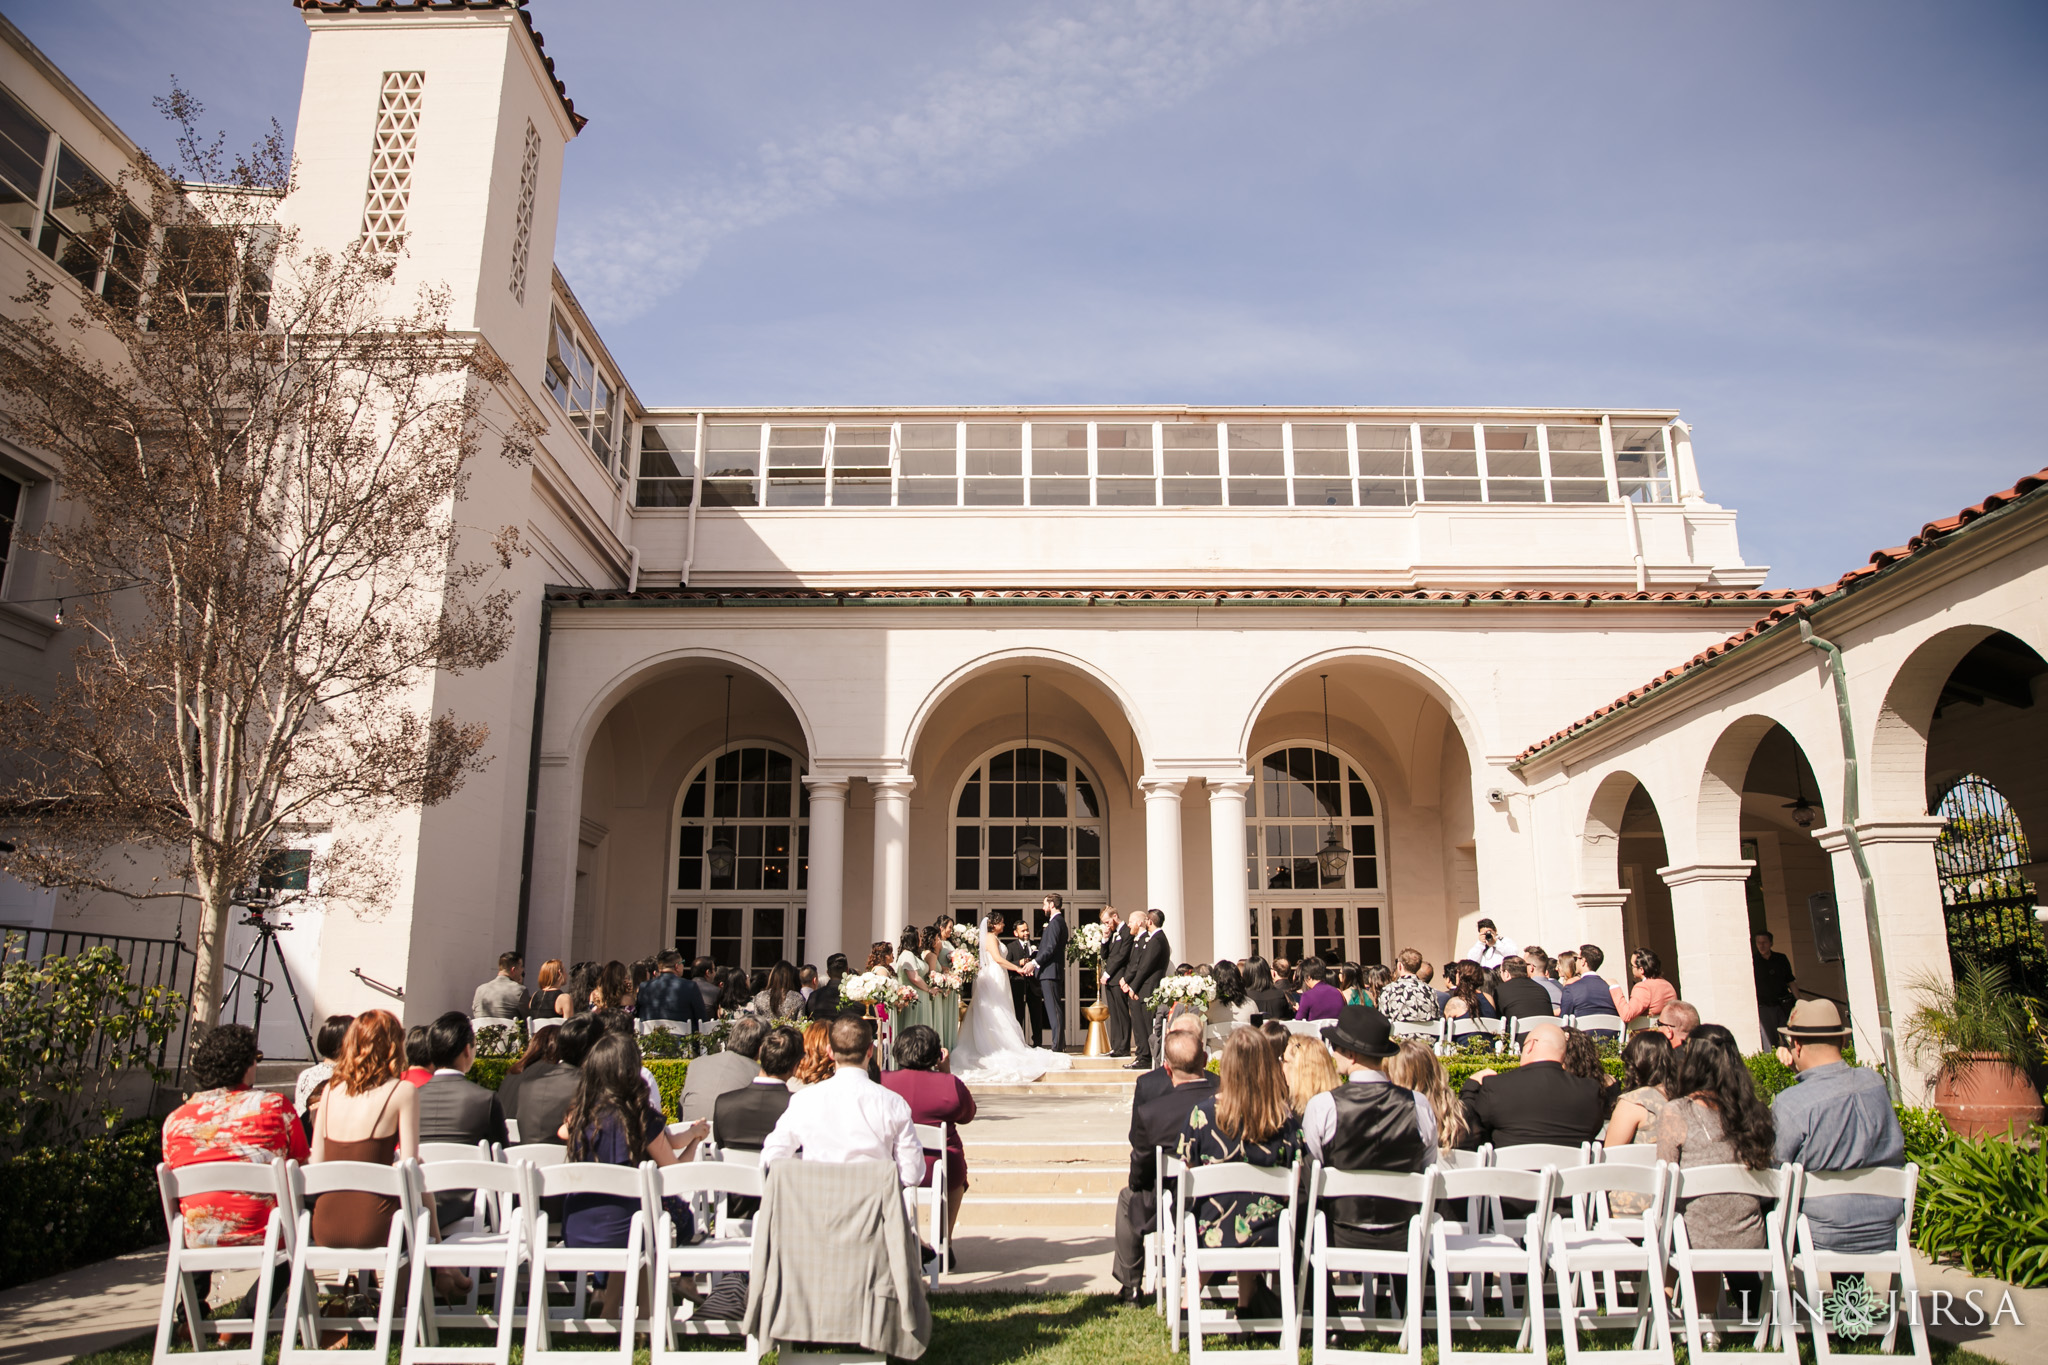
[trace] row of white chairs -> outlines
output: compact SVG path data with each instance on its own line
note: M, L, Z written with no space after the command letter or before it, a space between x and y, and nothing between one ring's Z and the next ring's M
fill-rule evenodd
M156 1365L169 1365L175 1324L182 1315L196 1347L231 1336L248 1337L246 1347L208 1351L216 1365L263 1365L272 1334L278 1337L277 1365L315 1365L338 1354L320 1347L323 1334L371 1333L373 1346L339 1354L385 1361L396 1331L402 1365L507 1365L516 1331L529 1365L575 1365L589 1355L556 1349L554 1338L618 1333L620 1356L630 1364L638 1338L648 1338L654 1365L683 1365L682 1343L694 1338L734 1339L731 1354L751 1365L768 1346L745 1335L738 1322L701 1318L673 1292L677 1275L706 1280L707 1293L720 1277L751 1268L754 1239L752 1219L731 1216L731 1201L763 1193L758 1153L702 1145L696 1161L659 1167L570 1162L564 1146L421 1143L420 1158L386 1166L369 1163L219 1162L157 1169L170 1240L154 1355ZM228 1191L274 1200L260 1245L189 1247L180 1200ZM398 1207L382 1247L328 1248L312 1239L312 1202L321 1195L349 1192L381 1196ZM605 1195L638 1202L622 1248L566 1248L542 1201L572 1194ZM915 1229L919 1207L929 1207L935 1258L925 1272L934 1288L946 1257L944 1132L919 1124L919 1142L936 1155L930 1189L905 1190L905 1214ZM254 1270L253 1316L207 1317L194 1275ZM338 1279L368 1271L376 1276L380 1295L373 1314L324 1312L318 1278L324 1274ZM594 1315L587 1277L599 1273L625 1276L617 1318ZM469 1270L472 1282L465 1302L443 1306L430 1288L432 1273L441 1268ZM433 1232L434 1197L469 1192L471 1212ZM703 1236L680 1242L664 1197L688 1199ZM473 1344L444 1344L442 1334L457 1329L486 1334ZM278 1275L288 1277L282 1310L273 1310ZM642 1272L652 1274L652 1303L641 1303Z
M1609 1013L1554 1016L1516 1016L1504 1019L1469 1016L1421 1022L1396 1022L1391 1026L1395 1038L1411 1038L1429 1042L1440 1054L1462 1050L1470 1039L1482 1036L1492 1038L1495 1051L1505 1051L1509 1045L1535 1028L1546 1025L1574 1028L1590 1033L1626 1033L1628 1025L1618 1015ZM1317 1023L1311 1026L1319 1031L1323 1024Z
M1693 1362L1773 1352L1790 1365L1798 1362L1796 1299L1805 1306L1816 1359L1824 1365L1835 1355L1821 1311L1824 1276L1874 1275L1898 1280L1880 1350L1894 1353L1901 1316L1909 1326L1911 1360L1930 1362L1925 1324L1911 1306L1917 1289L1909 1241L1918 1167L1808 1173L1796 1164L1758 1171L1731 1164L1682 1169L1657 1160L1650 1145L1603 1149L1532 1145L1453 1154L1419 1174L1265 1168L1237 1163L1185 1167L1160 1151L1157 1195L1162 1213L1150 1275L1176 1352L1185 1329L1191 1363L1206 1356L1205 1334L1274 1334L1272 1350L1234 1353L1230 1360L1294 1362L1306 1315L1316 1364L1387 1357L1383 1352L1340 1349L1338 1333L1393 1334L1410 1362L1421 1360L1425 1316L1433 1321L1441 1365L1480 1353L1456 1348L1453 1331L1515 1332L1520 1359L1535 1365L1547 1360L1547 1332L1558 1329L1571 1365L1671 1365L1674 1308ZM1820 1249L1800 1205L1808 1196L1866 1194L1903 1201L1890 1250L1869 1256ZM1203 1199L1270 1197L1283 1204L1275 1246L1237 1248L1201 1246L1195 1213ZM1711 1195L1749 1195L1763 1202L1764 1246L1753 1250L1695 1247L1682 1204ZM1365 1250L1334 1246L1324 1201L1374 1197L1415 1207L1399 1249ZM1277 1276L1280 1317L1246 1318L1203 1302L1204 1277L1247 1272ZM1761 1303L1702 1302L1693 1277L1754 1273L1765 1287ZM1626 1350L1588 1350L1581 1332L1619 1329L1633 1334ZM1337 1275L1358 1276L1356 1305L1340 1306L1335 1281ZM1396 1313L1378 1313L1376 1281L1397 1285ZM1623 1215L1611 1206L1618 1193L1647 1206ZM1722 1336L1746 1340L1748 1352L1718 1350ZM1667 1271L1676 1277L1675 1305L1665 1303ZM1487 1363L1516 1358L1488 1352Z

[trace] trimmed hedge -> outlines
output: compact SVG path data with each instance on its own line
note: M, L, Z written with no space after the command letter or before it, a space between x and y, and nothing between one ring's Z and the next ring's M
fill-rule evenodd
M0 1288L7 1288L167 1240L155 1172L162 1151L157 1123L136 1123L111 1135L87 1137L71 1146L27 1149L0 1165Z
M660 1089L664 1115L672 1122L678 1118L680 1097L689 1063L683 1059L646 1058L643 1063L655 1079ZM493 1090L499 1089L517 1059L500 1057L477 1059L468 1075L473 1082Z

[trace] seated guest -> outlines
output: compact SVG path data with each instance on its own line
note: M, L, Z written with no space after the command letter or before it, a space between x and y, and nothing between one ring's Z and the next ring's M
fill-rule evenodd
M715 963L709 956L696 958L692 966L691 975L703 999L705 1019L714 1018L717 1004L721 990L714 980Z
M1435 968L1433 964L1423 960L1416 971L1416 975L1423 984L1434 990Z
M471 1017L513 1020L523 1017L527 1008L528 994L523 984L523 957L516 951L506 951L499 956L497 976L477 987L473 995Z
M1687 1039L1700 1025L1700 1016L1696 1008L1684 1000L1673 1000L1658 1012L1657 1030L1665 1035L1674 1049L1683 1047Z
M686 1070L684 1087L679 1102L679 1116L684 1121L711 1118L717 1096L747 1086L759 1073L757 1055L770 1025L758 1017L746 1016L733 1022L724 1050L693 1059Z
M1390 1021L1371 1007L1348 1006L1336 1023L1323 1027L1323 1037L1348 1071L1347 1083L1310 1101L1301 1126L1308 1151L1333 1171L1421 1172L1437 1157L1438 1124L1425 1096L1395 1083L1380 1067L1400 1051L1393 1040ZM1410 1206L1374 1197L1326 1200L1332 1246L1361 1249L1394 1249L1406 1246L1408 1221L1416 1211Z
M637 991L652 978L657 969L657 960L655 956L647 956L636 960L631 967L631 982L637 998Z
M509 1068L497 1091L501 1109L507 1118L516 1120L518 1094L528 1071L543 1062L553 1063L559 1059L557 1029L549 1028L534 1033L521 1057Z
M777 962L769 972L765 988L752 997L750 1007L755 1014L767 1019L786 1019L800 1016L806 1003L801 991L795 966L785 960Z
M1842 1171L1873 1167L1901 1167L1904 1162L1904 1137L1882 1078L1875 1070L1850 1065L1841 1054L1849 1035L1833 1002L1815 999L1796 1003L1783 1030L1779 1059L1798 1073L1797 1081L1777 1095L1772 1104L1777 1162L1797 1162L1809 1171ZM1809 1197L1800 1205L1820 1249L1857 1254L1892 1251L1900 1201L1867 1195L1822 1195Z
M818 969L814 964L805 964L801 969L799 975L800 989L806 1004L820 984Z
M1364 999L1358 1002L1378 1007L1382 993L1394 978L1394 972L1384 965L1375 963L1363 969L1363 993Z
M1530 976L1530 965L1520 955L1511 955L1504 959L1500 968L1501 979L1496 996L1497 1006L1502 1018L1549 1018L1555 1016L1555 1006L1548 992Z
M1391 1084L1411 1090L1425 1099L1435 1121L1437 1152L1447 1152L1458 1148L1466 1127L1463 1107L1450 1087L1448 1073L1430 1045L1414 1039L1403 1041L1397 1052L1386 1059L1382 1070Z
M1328 982L1329 970L1320 958L1311 956L1303 964L1301 970L1307 984L1296 1006L1294 1018L1305 1021L1335 1020L1347 1003L1343 992Z
M1276 982L1274 970L1263 958L1254 956L1245 963L1245 993L1259 1014L1270 1020L1286 1020L1293 1018L1293 1006Z
M1234 1034L1224 1050L1217 1089L1189 1110L1179 1139L1178 1156L1187 1167L1235 1162L1265 1168L1292 1169L1302 1152L1301 1122L1290 1109L1288 1084L1277 1056L1248 1030ZM1202 1197L1193 1208L1197 1236L1204 1247L1230 1249L1278 1245L1280 1214L1287 1204L1269 1198L1240 1194ZM1283 1306L1262 1272L1238 1273L1238 1317L1277 1318Z
M605 1008L593 1011L607 1032L635 1039L637 1049L637 1031L633 1017L626 1010ZM649 1103L659 1110L663 1107L660 1084L651 1071L644 1065L644 1058L641 1073Z
M419 1100L421 1141L477 1143L483 1141L506 1143L506 1127L499 1094L466 1078L475 1060L474 1032L469 1018L459 1012L449 1012L438 1018L429 1030L429 1058L434 1069L431 1081L420 1089Z
M543 962L539 971L535 989L527 1007L531 1018L535 1020L562 1019L569 1016L571 1002L566 990L567 974L560 959L550 958Z
M1316 1095L1336 1089L1342 1082L1327 1044L1312 1035L1295 1034L1290 1039L1281 1062L1288 1086L1292 1112L1299 1118L1305 1113L1308 1102Z
M1210 976L1216 985L1217 998L1210 1006L1205 1034L1205 1050L1219 1050L1223 1042L1236 1028L1250 1023L1258 1008L1246 995L1243 973L1234 962L1224 961L1215 964Z
M1620 1094L1611 1115L1602 1141L1605 1148L1655 1143L1662 1111L1668 1097L1666 1087L1675 1057L1668 1039L1660 1031L1646 1030L1634 1034L1623 1047L1624 1077ZM1650 1196L1618 1190L1608 1195L1610 1207L1617 1215L1633 1216L1646 1210Z
M414 1086L423 1086L431 1080L433 1074L428 1041L428 1029L426 1025L416 1025L405 1031L404 1039L404 1060L406 1068L401 1078L407 1083Z
M1560 1013L1566 1015L1612 1015L1615 1009L1609 985L1597 970L1605 959L1598 945L1586 944L1577 953L1561 953L1558 959L1560 986ZM1595 1039L1606 1040L1618 1036L1614 1030L1591 1030Z
M1561 1012L1562 986L1553 976L1553 961L1547 953L1539 947L1532 945L1524 948L1522 955L1528 966L1530 979L1543 989L1551 999L1553 1015Z
M1657 1157L1682 1169L1735 1163L1756 1171L1775 1165L1775 1135L1771 1111L1761 1103L1732 1032L1719 1025L1703 1025L1675 1055L1669 1099L1660 1114L1657 1131ZM1767 1244L1761 1201L1751 1194L1725 1194L1679 1200L1692 1246L1707 1249L1760 1249ZM1731 1296L1736 1302L1745 1291L1755 1303L1761 1286L1759 1275L1728 1275ZM1712 1305L1718 1276L1710 1272L1694 1275L1694 1289L1701 1303Z
M604 1026L594 1015L582 1012L547 1032L556 1038L557 1060L532 1062L523 1073L512 1118L518 1123L522 1143L558 1143L556 1134L580 1084L580 1068L593 1044L605 1033Z
M925 1175L925 1164L908 1102L871 1080L868 1069L874 1050L872 1030L863 1019L841 1018L830 1024L829 1039L836 1070L833 1077L796 1093L762 1147L762 1167L800 1153L805 1161L844 1162L874 1160L894 1162L901 1185L914 1188Z
M1365 991L1363 983L1363 970L1360 964L1353 962L1346 962L1339 965L1335 972L1335 983L1341 993L1346 1004L1371 1004L1370 1000Z
M703 1004L703 996L694 983L682 975L683 957L671 948L660 953L655 960L655 971L636 993L635 1016L641 1020L656 1020L696 1024L706 1022L710 1017Z
M604 1030L584 1059L578 1089L556 1136L568 1145L567 1160L637 1167L645 1159L663 1166L691 1160L709 1125L701 1119L686 1132L680 1150L672 1144L661 1112L648 1103L637 1042L632 1036ZM633 1215L641 1209L640 1200L617 1196L571 1193L566 1197L562 1239L567 1247L608 1248L627 1246ZM600 1316L616 1316L624 1287L623 1277L609 1274L598 1304ZM686 1203L679 1200L668 1208L676 1220L678 1240L687 1244L695 1230Z
M1664 1007L1676 999L1676 991L1661 975L1661 961L1656 952L1644 949L1630 955L1630 969L1635 985L1626 995L1620 986L1610 988L1611 1009L1625 1021L1647 1016L1655 1017Z
M621 960L613 959L604 964L595 985L588 994L588 1007L594 1010L605 1009L621 1009L631 1012L637 993L628 966Z
M194 1050L188 1070L199 1090L163 1120L162 1143L164 1161L174 1169L219 1161L308 1160L309 1146L295 1109L283 1096L251 1087L260 1055L252 1029L236 1024L221 1024L209 1031ZM187 1247L261 1246L274 1201L270 1196L221 1191L180 1199ZM249 1317L255 1311L256 1291L253 1284L234 1316ZM211 1285L210 1271L195 1275L197 1292L203 1304Z
M806 1002L805 1013L808 1018L829 1021L836 1017L840 1004L840 983L849 970L848 958L842 953L832 953L826 960L826 980L814 990Z
M1382 1014L1392 1022L1430 1023L1442 1019L1442 1009L1433 992L1419 973L1425 964L1419 952L1412 948L1405 948L1396 956L1396 976L1377 993L1376 1004Z
M1485 972L1476 961L1465 959L1456 963L1455 983L1451 992L1442 998L1443 1015L1448 1018L1499 1018L1501 1013L1485 987Z
M1209 1074L1198 1031L1169 1032L1160 1042L1164 1068L1140 1078L1140 1084L1157 1074L1167 1077L1164 1090L1145 1097L1134 1097L1129 1135L1131 1151L1129 1179L1118 1195L1112 1274L1119 1286L1118 1297L1126 1302L1139 1302L1143 1271L1143 1238L1156 1227L1155 1186L1158 1148L1177 1144L1187 1116L1197 1103L1214 1093L1217 1079ZM1233 1036L1253 1037L1247 1030Z
M1134 1086L1132 1101L1134 1108L1148 1100L1172 1090L1174 1085L1170 1071L1163 1063L1162 1053L1162 1065L1140 1074ZM1206 1040L1207 1030L1199 1016L1191 1013L1180 1013L1167 1020L1162 1036L1179 1033L1195 1037L1199 1041ZM1202 1050L1207 1054L1206 1042Z
M814 1020L806 1025L802 1034L803 1054L788 1085L792 1093L831 1078L837 1072L830 1051L830 1026L832 1018Z
M1539 1025L1524 1036L1520 1066L1502 1073L1488 1069L1475 1074L1460 1090L1468 1128L1461 1146L1472 1150L1489 1143L1497 1148L1528 1143L1575 1145L1588 1141L1599 1131L1604 1117L1600 1082L1567 1074L1562 1064L1567 1044L1563 1029L1554 1025Z
M751 1005L755 994L751 987L749 979L744 972L735 971L726 978L718 1001L717 1012L718 1018L730 1020L752 1013Z
M916 1123L944 1127L947 1188L946 1229L949 1240L968 1186L968 1170L958 1125L973 1121L977 1106L966 1084L938 1068L947 1058L936 1030L925 1024L909 1025L897 1039L892 1051L898 1069L882 1073L882 1086L904 1098ZM929 1185L937 1154L926 1152L923 1184Z
M712 1134L719 1147L758 1152L786 1108L792 1093L787 1085L803 1053L803 1038L792 1026L770 1028L759 1046L757 1058L760 1073L745 1086L719 1094L713 1105Z
M1259 1027L1259 1031L1271 1047L1276 1060L1283 1059L1294 1035L1281 1020L1268 1018Z
M328 1083L353 1016L333 1014L324 1021L315 1037L315 1050L319 1061L301 1071L295 1082L295 1102L308 1136L310 1136L313 1108L317 1105L318 1097Z
M1606 1071L1597 1043L1587 1034L1574 1028L1565 1028L1566 1049L1562 1062L1563 1070L1571 1076L1594 1080L1601 1087L1602 1115L1610 1115L1620 1093L1618 1084Z

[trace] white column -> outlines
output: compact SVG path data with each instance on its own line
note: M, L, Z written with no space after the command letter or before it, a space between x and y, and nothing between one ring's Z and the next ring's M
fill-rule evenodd
M1611 965L1602 972L1603 977L1611 982L1627 980L1624 907L1632 891L1623 890L1574 893L1572 898L1579 910L1579 936L1575 942L1550 949L1554 952L1590 943L1601 948L1606 961L1622 968L1618 974Z
M1761 1044L1744 885L1754 862L1746 860L1728 864L1698 864L1660 868L1657 873L1671 889L1673 923L1684 999L1697 1009L1703 1022L1719 1023L1732 1030L1743 1053L1756 1052ZM1615 983L1632 980L1625 966Z
M908 922L908 839L910 795L916 784L913 777L870 778L868 782L874 794L874 874L872 912L876 937L894 942Z
M805 955L808 960L821 963L833 952L844 952L844 878L845 816L849 783L846 779L804 776L810 802L806 907L807 925Z
M1904 1020L1918 1004L1919 985L1930 976L1945 983L1951 974L1941 886L1932 848L1947 821L1935 816L1902 819L1859 821L1856 827L1876 888L1886 983L1900 1073L1901 1096L1908 1104L1925 1104L1932 1075L1916 1064L1899 1039ZM1860 1063L1877 1066L1884 1058L1873 960L1859 874L1842 825L1814 831L1814 838L1830 856L1835 874L1836 899L1844 950L1844 974L1850 1002L1854 1042Z
M1252 955L1245 864L1245 799L1253 778L1246 776L1223 778L1210 777L1207 781L1210 828L1213 923L1212 944L1214 961L1238 960Z
M1139 783L1145 801L1146 819L1147 907L1163 911L1170 941L1186 944L1188 931L1183 918L1184 907L1181 828L1181 797L1186 778L1142 778Z

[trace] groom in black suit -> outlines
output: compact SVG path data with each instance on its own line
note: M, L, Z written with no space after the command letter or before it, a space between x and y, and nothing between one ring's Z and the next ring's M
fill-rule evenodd
M1063 915L1063 898L1055 893L1045 896L1043 904L1047 917L1038 948L1031 961L1036 965L1037 984L1044 1006L1052 1051L1062 1051L1064 1043L1063 985L1064 958L1069 929Z
M1145 922L1144 932L1134 941L1130 962L1124 973L1122 987L1130 1002L1136 1059L1128 1069L1149 1070L1153 1068L1153 1013L1147 1000L1171 968L1171 945L1163 930L1163 915L1158 909L1140 912Z

